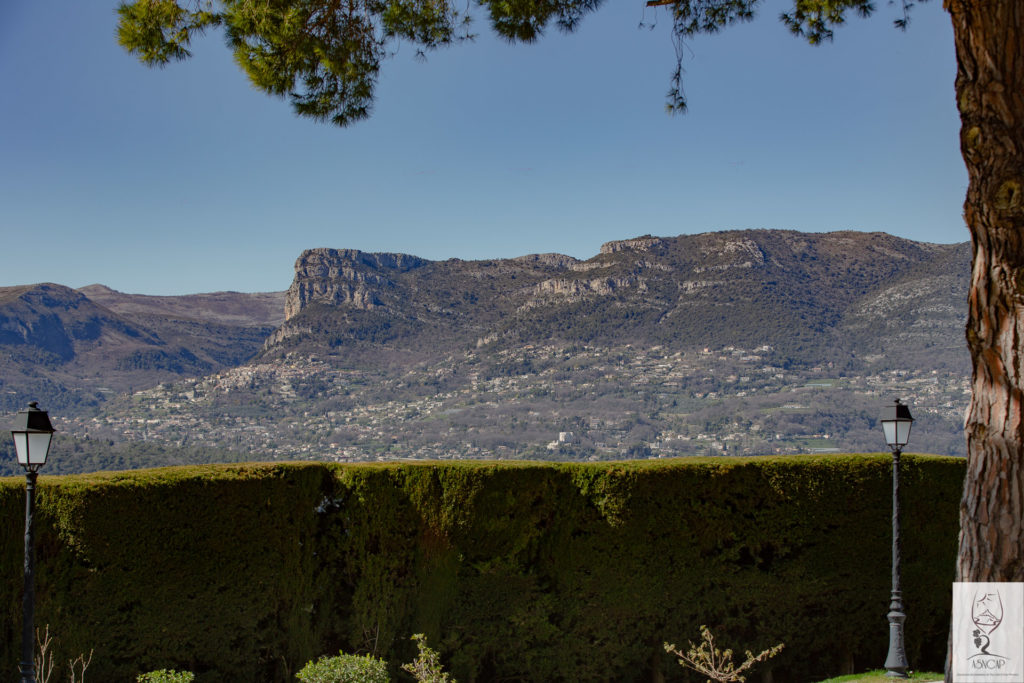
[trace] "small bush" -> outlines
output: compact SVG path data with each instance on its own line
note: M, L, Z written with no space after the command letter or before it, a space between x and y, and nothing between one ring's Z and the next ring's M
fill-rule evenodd
M141 674L137 678L137 683L192 683L194 676L193 672L183 671L181 672L173 670L163 669Z
M342 653L337 656L325 656L314 662L309 662L295 676L304 683L388 683L389 679L385 662L369 655L359 656Z
M664 643L664 649L675 656L683 667L691 669L708 677L707 683L745 683L745 673L756 664L771 658L778 654L784 647L782 643L763 651L757 655L748 650L744 662L738 666L733 663L733 650L722 651L715 646L714 639L709 629L702 625L700 629L702 637L701 645L697 646L691 642L689 650L684 652L676 648L674 644Z
M411 637L417 643L418 655L414 661L403 665L402 669L414 676L417 683L456 683L454 679L443 670L438 653L426 645L426 638L424 634L416 634Z

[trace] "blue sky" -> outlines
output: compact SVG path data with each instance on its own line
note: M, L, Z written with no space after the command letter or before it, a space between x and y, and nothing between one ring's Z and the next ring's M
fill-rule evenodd
M917 5L906 34L893 29L894 9L882 2L871 20L852 18L833 43L814 48L791 36L776 18L786 2L767 0L756 21L689 43L684 62L689 114L670 118L662 108L674 60L668 15L645 9L642 0L611 0L568 37L553 31L537 44L508 46L477 21L478 40L436 52L420 63L408 44L384 66L373 118L343 130L294 117L287 103L253 90L215 32L194 43L194 59L158 71L141 66L114 41L116 3L99 1L0 2L0 228L0 286L50 281L76 287L98 282L129 293L176 294L222 290L273 291L289 287L294 260L307 247L339 247L412 253L430 259L481 259L554 251L588 259L605 241L645 234L665 235L745 228L884 231L915 240L950 243L969 239L960 214L967 181L959 150L954 94L955 60L950 22L937 0Z

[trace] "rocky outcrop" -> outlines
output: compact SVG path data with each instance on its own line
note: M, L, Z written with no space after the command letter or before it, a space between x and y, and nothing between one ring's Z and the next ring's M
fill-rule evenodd
M285 317L288 321L307 306L315 302L333 305L346 305L365 310L384 305L384 294L396 287L391 276L427 265L429 261L411 255L387 253L368 253L351 249L338 249L318 248L304 251L296 261L294 281L285 295Z
M702 265L694 267L693 271L698 273L710 270L726 270L732 268L750 268L761 267L766 264L766 257L760 246L753 239L745 238L743 239L728 239L716 245L702 253Z
M625 240L607 242L600 247L600 254L614 254L626 251L647 251L659 247L665 246L667 242L663 239L647 235L641 237Z
M532 254L514 258L512 261L525 265L532 266L545 266L560 269L567 269L577 267L580 262L576 258L562 254L552 253L545 253L541 254Z
M535 286L533 292L537 296L551 295L572 298L578 298L591 294L606 296L624 288L636 286L640 292L646 289L645 281L637 277L626 277L583 279L548 279Z

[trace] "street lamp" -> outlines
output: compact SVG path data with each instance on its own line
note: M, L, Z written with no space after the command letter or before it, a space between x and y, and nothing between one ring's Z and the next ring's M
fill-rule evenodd
M906 618L903 605L900 584L899 466L902 449L908 442L913 420L908 407L897 398L892 405L884 408L881 421L886 441L893 453L892 554L892 588L890 608L888 615L890 629L889 648L885 664L887 677L907 678L908 664L905 651L903 624Z
M36 402L30 402L27 408L17 414L11 433L14 440L18 462L26 470L26 499L23 612L22 657L20 668L20 683L35 683L34 652L34 564L33 521L35 486L38 469L45 464L54 430L49 420L47 412L39 409Z

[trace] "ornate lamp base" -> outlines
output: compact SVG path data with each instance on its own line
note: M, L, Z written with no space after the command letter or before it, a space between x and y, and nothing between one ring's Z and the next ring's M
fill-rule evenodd
M885 664L887 677L900 678L908 678L907 670L909 666L905 652L904 637L904 624L906 617L903 608L900 591L893 591L892 600L888 617L890 628L889 649Z

